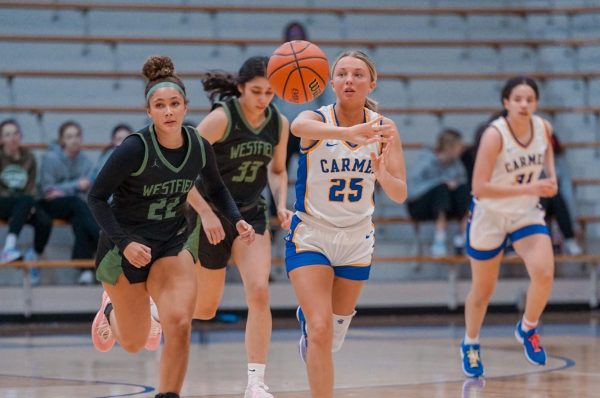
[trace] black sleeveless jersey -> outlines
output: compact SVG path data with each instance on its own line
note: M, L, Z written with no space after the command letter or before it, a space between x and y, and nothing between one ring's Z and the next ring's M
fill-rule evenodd
M267 184L267 166L273 156L275 146L279 143L281 126L280 115L275 105L270 104L266 110L266 118L262 125L257 128L251 127L243 113L238 98L233 98L223 102L215 102L215 107L222 106L228 118L229 123L223 138L213 144L219 170L224 182L238 206L242 208L258 202L260 198L261 193Z
M184 142L187 147L184 159L180 165L174 165L169 162L161 151L153 126L151 125L133 134L140 137L145 147L145 154L141 167L121 183L113 195L111 206L117 220L122 227L132 235L159 241L169 240L177 235L185 232L186 224L184 210L187 194L194 184L206 162L203 143L197 132L193 127L183 126Z

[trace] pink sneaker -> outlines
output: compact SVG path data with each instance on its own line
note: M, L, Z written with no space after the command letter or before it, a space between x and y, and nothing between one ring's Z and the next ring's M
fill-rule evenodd
M147 340L145 346L146 349L150 351L156 351L160 345L161 341L162 329L160 322L155 318L158 318L158 313L155 302L150 297L151 315L151 321L150 332Z
M105 310L110 301L110 299L105 290L102 296L102 301L101 306L95 317L91 328L91 332L93 344L96 349L101 352L107 352L112 348L115 342L115 338L112 333L112 331L105 315Z

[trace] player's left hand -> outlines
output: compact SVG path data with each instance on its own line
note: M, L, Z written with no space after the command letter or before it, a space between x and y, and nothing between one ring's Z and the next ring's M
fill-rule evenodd
M294 213L286 208L282 209L277 210L277 216L280 223L280 227L283 229L289 229L291 222L292 217Z
M371 163L373 172L377 180L382 180L387 173L386 159L389 155L391 146L390 144L384 144L381 153L378 155L372 152L370 153L371 159Z
M251 244L254 240L255 238L255 231L253 227L245 221L241 220L236 223L236 228L239 234L241 240L247 244Z

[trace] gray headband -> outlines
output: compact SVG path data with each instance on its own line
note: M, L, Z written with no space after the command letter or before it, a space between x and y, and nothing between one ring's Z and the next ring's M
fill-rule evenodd
M146 95L146 101L147 103L150 97L154 92L160 88L167 87L171 87L177 89L183 96L185 99L186 95L184 89L177 83L168 81L164 81L156 84L149 89Z

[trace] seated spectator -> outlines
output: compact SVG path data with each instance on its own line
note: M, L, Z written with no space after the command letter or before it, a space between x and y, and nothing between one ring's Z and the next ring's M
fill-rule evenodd
M72 226L75 240L71 258L76 259L92 259L97 245L99 234L99 228L86 203L86 197L91 185L91 177L93 169L93 162L81 151L82 137L82 129L76 122L69 121L62 124L59 129L58 145L52 145L42 157L40 179L42 198L41 205L52 218L67 219ZM81 271L79 284L92 284L95 280L93 272L87 268Z
M489 125L489 123L483 123L478 126L475 131L473 139L473 144L465 147L461 155L460 154L460 159L465 169L467 176L468 186L471 187L472 185L472 181L473 171L477 150L483 134Z
M425 149L414 166L408 169L408 187L409 185L408 211L412 219L418 221L435 221L435 232L431 252L433 256L447 256L446 237L447 220L454 219L460 221L460 234L456 235L453 240L455 250L462 252L464 248L465 238L466 217L469 203L469 188L465 169L459 159L464 147L461 135L458 131L451 129L445 129L439 135L434 149Z
M101 169L116 147L120 145L126 137L133 133L132 129L129 125L125 124L117 124L113 129L111 135L111 141L109 145L104 149L99 158L96 166L94 170L93 174L94 180Z
M572 182L567 161L564 155L564 149L557 136L554 133L551 138L555 159L555 167L559 189L557 194L550 198L541 198L540 201L546 212L546 222L550 226L553 218L557 221L558 226L563 238L562 250L566 253L572 255L578 255L582 253L582 249L576 240L573 225L572 217L574 205Z
M36 188L36 175L37 169L35 157L29 150L21 146L22 133L19 125L16 120L10 119L0 122L0 219L8 220L9 226L7 235L0 259L0 263L10 262L24 257L27 261L33 261L42 255L49 239L52 226L52 220L40 206L35 202ZM31 224L34 228L34 239L33 248L28 248L24 255L17 247L17 239L25 223ZM38 270L32 270L31 279L34 284L38 281Z

